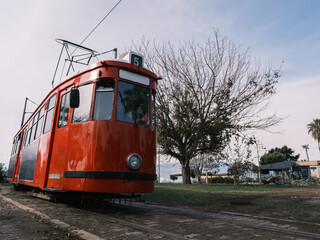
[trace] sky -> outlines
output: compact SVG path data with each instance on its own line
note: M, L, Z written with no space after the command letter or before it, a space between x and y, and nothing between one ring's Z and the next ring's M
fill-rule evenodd
M143 36L160 42L167 41L177 44L192 39L203 44L214 29L241 47L244 51L249 48L253 63L259 63L261 69L281 66L282 74L277 87L277 93L272 99L267 113L274 113L285 118L279 125L266 131L254 133L262 146L268 149L285 145L291 148L305 160L306 154L300 145L309 144L310 160L320 160L320 154L316 143L308 133L306 125L316 118L320 118L319 104L320 100L320 13L320 1L314 0L198 0L122 0L118 6L92 34L85 42L85 46L101 52L117 47L120 53L125 51L133 42L139 42ZM26 97L37 103L41 103L43 99L52 88L51 83L61 47L54 39L58 38L65 39L79 44L119 0L94 0L48 0L44 1L32 0L9 0L1 2L0 15L0 46L2 55L0 59L0 72L1 76L0 99L1 116L0 121L0 161L8 165L13 138L20 126L24 103ZM28 104L28 111L34 111L34 105ZM265 150L260 149L259 155L263 154Z

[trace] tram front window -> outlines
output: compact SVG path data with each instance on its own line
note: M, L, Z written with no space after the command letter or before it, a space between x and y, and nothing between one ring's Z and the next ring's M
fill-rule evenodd
M149 125L150 120L149 119L149 113L150 109L149 105L150 101L150 92L148 88L143 87L125 82L119 81L118 83L117 106L117 120L141 125Z
M114 87L114 80L112 79L102 79L98 81L96 87L95 100L93 114L93 119L96 120L110 120L112 116L113 103Z
M80 101L79 107L74 109L72 121L72 123L76 123L85 122L89 120L91 107L92 94L93 88L93 84L87 84L78 87L79 91Z

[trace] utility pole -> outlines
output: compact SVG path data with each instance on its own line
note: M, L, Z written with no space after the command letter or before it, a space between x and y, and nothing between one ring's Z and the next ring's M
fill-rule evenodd
M157 152L158 158L158 183L160 183L160 149L158 146L158 154Z
M261 183L261 178L260 167L260 163L259 158L260 160L259 153L259 146L257 141L255 141L256 146L257 150L258 165L258 175L259 183Z
M209 184L208 177L208 171L206 171L206 184Z

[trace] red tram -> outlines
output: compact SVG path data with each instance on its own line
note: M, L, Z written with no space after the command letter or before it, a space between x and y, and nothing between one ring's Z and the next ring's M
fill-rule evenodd
M40 190L53 193L73 191L92 193L145 193L152 192L156 178L156 139L155 98L157 82L159 78L152 72L140 66L119 60L106 60L91 65L83 71L59 84L50 92L14 137L12 149L7 176L7 181L17 185L28 186Z

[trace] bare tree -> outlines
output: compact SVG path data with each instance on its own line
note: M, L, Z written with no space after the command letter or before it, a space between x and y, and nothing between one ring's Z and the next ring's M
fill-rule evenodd
M279 70L268 69L264 71L260 71L259 67L253 67L250 62L250 56L248 51L243 51L226 38L221 38L216 30L203 45L189 40L175 48L170 42L159 45L154 41L143 38L140 44L133 44L137 51L145 55L145 63L148 68L164 78L158 85L157 102L157 115L158 141L163 153L178 159L182 166L183 182L187 184L191 183L190 176L190 160L201 154L209 153L214 154L222 151L233 133L249 129L265 129L278 123L280 119L273 115L261 118L261 114L267 107L271 96L275 94L275 86L280 76Z
M238 135L236 135L225 150L226 150L225 154L228 167L229 166L228 170L228 174L232 176L233 176L234 185L240 184L239 183L239 181L240 177L244 176L249 172L259 173L258 172L259 168L252 161L252 152L251 148L250 148L253 143L252 144L251 138L241 137Z
M192 159L191 158L190 165L193 170L194 170L196 177L198 183L201 184L201 177L203 172L217 172L218 169L220 165L220 160L219 156L215 156L208 154L201 154L196 157Z

